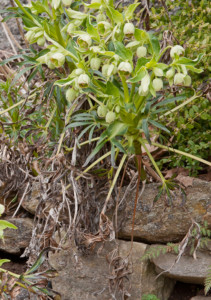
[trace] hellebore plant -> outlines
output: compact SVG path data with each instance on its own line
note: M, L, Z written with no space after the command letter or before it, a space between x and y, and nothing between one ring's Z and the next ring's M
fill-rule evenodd
M61 74L69 74L54 83L66 92L66 97L68 104L73 106L77 101L78 96L86 95L90 108L85 111L74 111L67 124L65 130L79 126L86 126L79 138L89 131L89 141L93 142L92 136L96 129L102 132L98 139L95 150L87 157L84 167L88 165L108 141L111 145L111 151L107 153L92 163L84 172L86 172L104 158L111 155L112 164L119 153L124 153L116 173L110 190L107 199L110 197L112 190L127 156L136 155L138 168L141 173L141 156L143 151L148 155L162 181L164 190L168 191L168 183L164 178L152 156L149 149L149 144L200 160L201 162L208 163L201 159L152 141L151 137L159 136L161 131L170 132L161 122L165 116L189 103L199 96L194 93L191 98L184 101L169 112L166 104L187 99L185 94L175 97L170 95L169 86L175 85L182 87L191 85L191 77L187 74L190 71L199 73L203 71L194 66L200 61L202 54L194 60L184 57L184 48L178 45L161 50L159 42L154 35L134 26L134 12L140 3L131 4L122 13L114 8L113 0L100 0L87 3L64 0L47 0L33 1L30 6L23 7L18 0L14 0L18 6L18 13L22 18L27 32L25 36L29 43L36 43L40 45L45 45L45 50L41 51L35 67L44 65L54 70L59 69ZM162 63L161 58L167 49L170 49L171 60L169 64ZM59 153L62 143L63 135L59 143Z

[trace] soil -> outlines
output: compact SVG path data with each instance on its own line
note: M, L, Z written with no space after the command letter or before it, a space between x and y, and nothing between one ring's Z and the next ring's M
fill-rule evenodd
M13 19L11 19L6 22L6 23L17 41L19 42L21 46L24 46L24 43L19 32L19 30L16 21ZM2 24L0 24L1 29L0 30L0 50L6 51L7 50L12 52L12 49L10 44L4 32ZM0 10L3 10L7 8L7 7L11 7L11 3L10 0L0 0ZM8 13L0 13L1 17L4 18L7 14ZM22 0L19 2L26 3L27 3L27 0Z

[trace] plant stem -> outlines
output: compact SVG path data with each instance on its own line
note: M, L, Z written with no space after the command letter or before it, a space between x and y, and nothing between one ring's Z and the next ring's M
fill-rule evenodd
M103 208L101 212L101 214L104 214L106 210L107 205L109 201L113 190L119 175L122 168L127 157L127 154L124 154L119 165L114 178L112 182L111 186L105 201Z
M41 24L29 13L27 11L21 4L19 0L14 0L18 6L23 12L27 17L28 15L28 19L29 18L39 27L41 27Z
M119 72L119 75L121 79L124 91L125 102L128 103L130 99L129 94L129 92L125 77L123 74L122 76Z
M22 100L10 107L2 111L0 111L0 115L1 115L7 112L20 105L24 102L25 102L25 99Z
M150 152L147 148L145 144L144 144L142 140L142 145L151 161L155 168L162 181L163 185L165 185L165 179L162 174L155 161Z
M99 137L95 137L97 138L94 138L90 140L80 143L79 146L82 146L88 144L92 142L97 141L101 138ZM70 148L66 148L68 147L64 148L68 151L73 151L74 147Z
M176 111L189 103L199 97L201 97L202 94L196 95L195 93L193 97L192 95L192 97L188 99L184 102L181 104L177 106L173 109L167 112L160 116L160 119Z
M85 173L86 173L98 163L105 158L111 154L111 151L108 152L95 161L87 168L83 171L81 175L80 175L75 179L77 180Z
M134 82L132 85L130 96L130 102L132 102L133 94L134 96L135 88L136 84Z
M207 165L211 166L211 162L205 160L193 155L179 150L166 146L162 145L158 143L152 142L152 145L156 146L160 148L162 148L175 153L180 154L184 156L189 157L193 159L203 163Z

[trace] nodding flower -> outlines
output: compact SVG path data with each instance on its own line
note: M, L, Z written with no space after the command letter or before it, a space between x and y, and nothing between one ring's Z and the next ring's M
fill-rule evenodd
M184 51L185 51L183 47L179 45L177 45L173 47L172 48L170 52L170 56L173 58L176 56L174 55L178 55L178 56L184 53Z
M86 74L81 74L78 78L78 85L80 88L84 88L88 87L90 83L90 79L88 75Z
M125 33L123 34L129 37L133 35L134 35L135 29L134 25L132 24L134 23L126 23L124 26L123 32Z
M133 69L132 65L128 62L121 62L118 67L118 71L124 74L125 75L130 75L128 74L132 73Z

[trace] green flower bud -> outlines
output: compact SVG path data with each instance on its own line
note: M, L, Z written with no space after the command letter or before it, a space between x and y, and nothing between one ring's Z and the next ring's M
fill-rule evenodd
M74 31L75 27L73 23L70 23L67 28L67 32L70 36Z
M35 30L36 34L35 32L34 38L37 39L43 36L44 32L43 34L43 30L40 30L39 28Z
M49 69L55 69L56 67L49 59L46 63Z
M79 76L84 73L84 70L80 68L78 68L73 71L75 71L75 75Z
M148 73L143 77L143 78L141 82L141 86L142 88L141 89L143 92L144 93L148 92L150 81L150 77Z
M172 48L170 52L170 56L173 58L176 56L174 55L178 55L178 56L184 53L184 48L182 46L178 45L177 45L173 47Z
M63 5L68 6L70 6L72 4L72 0L62 0Z
M92 58L90 62L90 65L91 69L95 70L99 70L101 63L101 59L99 58Z
M118 67L118 71L123 73L124 75L128 75L132 72L133 68L131 64L128 62L121 62Z
M99 106L97 110L97 113L100 118L104 118L106 116L107 112L107 108L104 106Z
M177 73L176 75L175 73L174 80L174 84L177 85L182 84L184 81L185 75L181 73Z
M142 96L147 96L147 95L149 91L149 89L148 89L145 91L143 91L143 87L141 84L139 87L139 95Z
M34 38L35 34L34 30L30 30L26 33L25 37L29 43L32 43Z
M102 13L101 13L97 15L96 19L97 23L104 21L106 21L106 16Z
M190 86L191 84L191 77L188 75L187 74L184 78L184 85L186 86Z
M119 113L120 111L120 106L118 104L115 108L116 113Z
M42 37L41 37L37 40L37 44L40 46L44 46L45 42L45 40L44 36Z
M89 49L95 53L100 53L101 52L101 48L97 46L91 46L93 47L89 47L91 48Z
M108 71L110 65L109 64L105 64L104 66L103 64L102 71L102 75L105 77L107 77Z
M155 75L155 76L162 77L163 75L163 70L159 68L155 67L154 66L153 71Z
M106 114L106 122L108 123L112 123L116 118L116 114L114 112L110 111Z
M73 88L69 88L66 92L66 98L68 102L73 102L75 99L77 95L77 93Z
M146 47L142 46L140 46L139 48L138 46L136 53L138 58L145 57L147 53L147 51Z
M171 68L166 72L166 76L168 79L173 77L175 73L175 70L172 68Z
M133 35L135 31L135 27L134 27L133 23L126 23L124 26L123 33L124 31L124 35L128 36L132 36Z
M104 35L108 34L111 30L111 26L109 22L103 21L102 21L98 23L97 26L98 31L100 35Z
M77 41L78 45L82 48L86 48L86 49L90 47L92 43L92 40L90 35L88 34L82 34L78 37Z
M90 83L90 79L88 75L86 74L81 74L78 79L78 85L80 88L84 88L88 87Z
M160 91L163 87L163 83L162 79L158 78L157 78L153 80L152 84L155 91Z
M114 64L110 64L107 72L107 75L109 78L112 74L113 75L117 73L117 68Z
M54 53L54 54L50 56L50 60L57 68L63 66L65 62L65 56L61 53L58 52Z
M52 0L52 6L55 10L60 6L61 0Z

